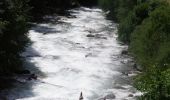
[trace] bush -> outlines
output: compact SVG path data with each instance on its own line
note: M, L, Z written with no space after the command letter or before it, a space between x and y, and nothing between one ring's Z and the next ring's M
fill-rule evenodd
M103 5L105 10L110 10L112 15L110 16L116 16L116 21L117 19L119 23L118 30L118 38L125 43L129 44L131 54L134 56L138 63L142 66L143 72L143 73L137 76L136 79L135 85L140 91L144 92L144 94L141 98L141 100L169 100L170 98L170 80L169 82L170 73L169 75L170 69L170 15L170 4L168 0L99 0Z
M26 0L2 0L0 3L1 4L0 9L1 10L0 17L0 63L0 73L8 73L13 72L19 68L23 67L22 66L22 58L20 55L21 52L23 52L26 45L28 41L27 34L28 29L27 22L27 12L29 7Z
M149 100L169 100L170 90L169 74L170 66L170 30L169 32L170 25L170 6L166 5L162 5L154 10L154 11L150 13L150 16L147 20L146 18L142 24L143 25L138 26L135 30L132 35L132 38L131 49L137 60L143 67L144 71L144 73L137 78L136 85L138 89L144 91L142 92L146 92L142 98Z

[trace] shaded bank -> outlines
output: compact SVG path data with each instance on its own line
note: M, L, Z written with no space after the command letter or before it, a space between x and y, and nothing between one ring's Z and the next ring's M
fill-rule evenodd
M33 21L41 21L42 17L46 15L54 15L52 14L65 15L65 16L68 15L69 17L69 12L67 12L67 10L73 8L82 6L86 6L90 7L97 6L97 0L30 0L28 3L30 6L31 7L30 12L30 16Z

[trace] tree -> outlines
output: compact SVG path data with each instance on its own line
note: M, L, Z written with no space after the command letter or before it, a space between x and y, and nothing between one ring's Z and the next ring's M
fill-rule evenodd
M3 0L1 1L1 5L0 27L0 63L0 73L8 73L13 72L18 69L22 67L22 57L20 56L21 52L23 52L26 45L28 41L27 34L26 34L28 30L27 21L27 14L29 6L27 4L27 0Z
M170 6L166 4L163 4L150 13L150 17L144 20L144 21L141 25L136 28L132 35L132 38L131 49L137 60L143 67L144 71L142 75L139 75L136 81L136 86L137 88L145 93L142 98L144 99L151 100L169 100L170 98L170 83L169 79L170 75L169 76L170 66L170 47L169 49L170 43L170 29L169 31L170 25Z

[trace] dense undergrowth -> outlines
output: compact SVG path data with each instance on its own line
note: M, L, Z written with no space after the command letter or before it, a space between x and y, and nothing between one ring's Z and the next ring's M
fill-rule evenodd
M0 3L0 74L9 74L9 73L18 69L22 66L22 56L21 58L20 53L24 51L24 48L28 42L29 39L27 37L28 25L27 23L28 19L27 14L29 7L26 2L27 1L17 0L1 0Z
M170 5L168 0L99 0L99 4L104 10L109 11L108 17L113 19L119 23L118 30L118 36L119 40L125 42L123 43L129 44L129 50L136 60L139 65L142 66L142 74L138 75L135 79L136 80L135 84L136 88L144 93L144 95L138 99L145 100L169 100L170 98Z

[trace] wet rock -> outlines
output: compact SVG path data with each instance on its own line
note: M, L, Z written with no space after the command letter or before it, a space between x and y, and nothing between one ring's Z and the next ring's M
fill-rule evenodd
M128 97L134 97L134 95L133 94L129 94Z
M130 74L127 72L122 72L122 75L128 76Z
M126 50L124 50L120 53L123 55L127 55L128 53L128 51Z
M101 34L96 34L95 36L96 38L107 39L107 37L106 37Z
M126 90L126 88L121 86L116 86L113 88L118 89Z
M61 57L57 56L53 56L53 59L59 59Z
M76 18L78 17L71 15L73 16L67 16L67 18Z
M123 64L126 64L125 61L119 61Z
M100 37L103 39L107 39L107 37Z
M81 91L80 95L79 100L83 100L84 98L83 97L83 93Z
M88 33L87 37L95 37L95 35L89 34Z
M107 39L107 37L100 35L102 34L98 34L92 35L94 34L88 34L87 37L95 38L102 39ZM88 32L91 33L91 31Z
M136 62L133 66L133 67L136 71L137 68L137 66Z
M92 53L89 53L84 56L86 57L92 56Z
M113 94L109 94L105 96L104 99L104 100L109 99L115 99L117 97Z
M142 68L138 65L135 63L134 62L133 68L138 71L141 72L142 72Z

